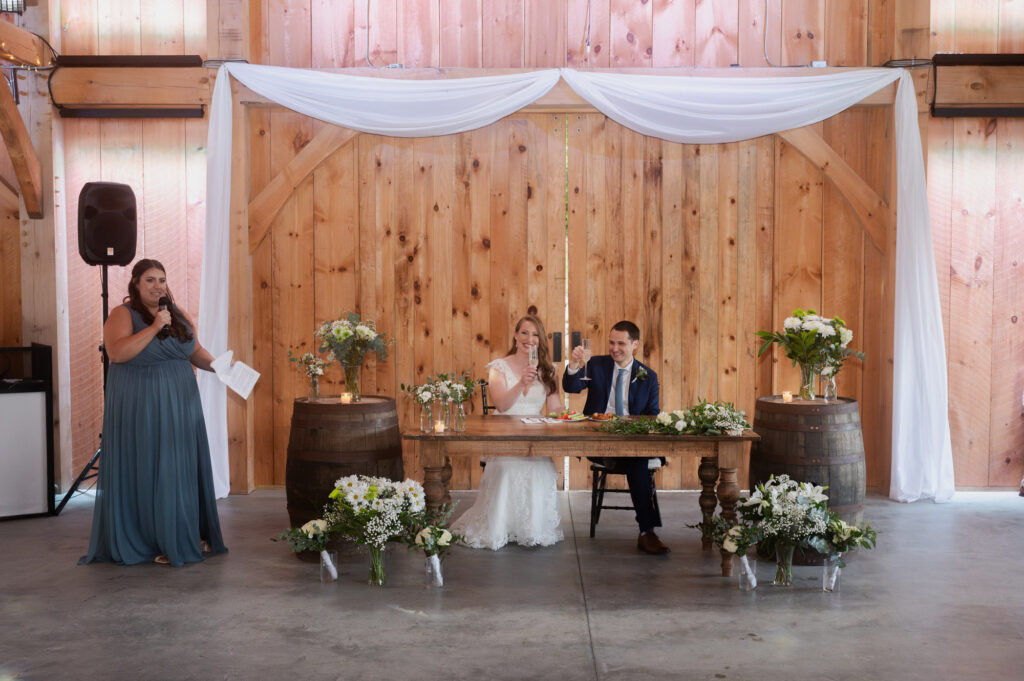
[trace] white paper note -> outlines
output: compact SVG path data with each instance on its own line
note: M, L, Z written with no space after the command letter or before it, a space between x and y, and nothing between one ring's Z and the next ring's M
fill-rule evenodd
M236 361L232 366L233 351L229 350L211 361L211 367L221 382L225 384L244 399L248 399L254 386L261 375L251 367L240 361Z

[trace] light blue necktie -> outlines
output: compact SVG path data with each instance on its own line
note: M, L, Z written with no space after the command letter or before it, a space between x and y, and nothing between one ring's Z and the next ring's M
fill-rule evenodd
M615 392L615 411L616 415L620 416L624 415L624 410L622 390L625 379L626 369L619 368L617 370L615 384L614 388Z

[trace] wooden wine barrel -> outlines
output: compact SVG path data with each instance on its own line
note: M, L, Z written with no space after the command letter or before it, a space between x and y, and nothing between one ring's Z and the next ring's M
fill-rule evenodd
M771 474L786 474L798 481L827 486L828 506L839 513L848 522L860 522L864 503L866 480L864 448L857 400L839 398L826 402L820 398L812 401L796 400L785 404L779 396L757 398L753 428L762 438L752 444L749 471L749 482L751 491L757 483L766 482Z
M292 526L300 526L312 519L319 518L337 479L351 474L363 474L398 480L403 480L402 449L395 400L379 396L363 396L359 403L343 404L337 399L325 398L312 402L305 398L295 400L289 440L286 473L287 508Z

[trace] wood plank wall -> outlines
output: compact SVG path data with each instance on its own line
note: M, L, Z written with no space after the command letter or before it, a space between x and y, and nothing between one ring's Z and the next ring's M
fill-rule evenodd
M102 364L97 348L102 338L101 267L86 265L78 255L77 213L79 192L85 183L97 180L130 184L136 196L138 215L136 259L155 258L166 267L169 287L176 302L197 319L204 221L206 120L138 119L95 120L69 119L64 121L67 196L65 201L68 229L68 286L71 363L73 475L78 473L98 446L102 420ZM202 0L104 0L65 0L61 4L61 25L65 27L62 54L206 54L206 3ZM109 308L119 305L126 294L132 265L109 267Z
M638 2L631 0L450 0L373 2L368 23L365 2L320 0L62 0L65 54L168 52L238 58L249 48L252 62L324 68L376 65L495 67L584 66L757 66L796 65L824 57L831 65L880 64L893 55L895 4L888 0L789 0L769 3L765 32L765 0ZM929 177L938 267L946 325L957 481L964 485L1013 485L1024 470L1019 402L1024 380L1016 323L1021 317L1021 197L1013 183L1023 131L1011 121L976 124L931 121L929 132ZM756 161L757 201L715 206L726 233L738 236L735 273L722 261L721 238L715 242L718 263L742 292L753 286L755 300L773 303L754 306L754 328L775 327L805 293L827 312L863 322L875 311L863 302L880 296L884 258L864 241L833 191L782 143L758 139L755 150L718 150L707 159L691 147L661 148L662 316L700 317L699 281L665 280L664 271L703 257L687 248L709 226L712 196L702 180L715 177L738 192L750 154ZM92 453L99 418L98 363L94 348L99 332L98 271L78 261L75 225L77 190L88 180L128 178L133 182L145 222L139 245L173 249L173 253L146 253L166 261L173 286L196 312L203 200L205 122L141 124L129 120L67 124L65 136L72 325L76 463ZM313 278L332 277L338 292L357 283L355 272L375 270L374 287L360 287L358 303L376 311L392 293L415 284L416 277L381 264L400 258L407 246L385 226L414 224L413 202L385 177L414 177L417 143L362 138L325 164L299 193L313 196L311 207L288 206L326 239L326 224L370 225L384 238L379 252L331 237L326 247L354 267L334 270L321 254L312 262ZM1022 3L931 0L933 51L1021 51ZM861 397L869 455L869 484L885 488L889 456L884 395L871 395L882 377L886 330L870 325L855 330L870 358L863 369L841 375L841 392ZM860 145L868 130L883 130L879 112L856 111L822 124L818 129L880 193L888 187L887 160ZM265 110L252 111L253 129L266 131L272 122L292 141L253 145L253 188L269 181L272 169L314 133L308 124ZM789 385L790 367L769 361L738 364L735 376L716 384L746 390L761 394ZM464 167L459 147L443 172L488 174L465 191L452 190L453 213L495 203L478 195L506 170ZM755 259L809 230L822 250L817 263ZM269 280L254 280L254 326L270 322L273 296L287 295ZM428 371L394 354L392 369L376 367L376 391L401 377ZM342 208L316 188L318 183L359 184L359 203ZM480 244L493 223L472 216L448 236ZM257 425L274 422L271 380L257 388ZM664 327L660 347L675 347L702 332L684 325ZM717 335L697 347L717 353L745 352L743 341ZM467 301L473 320L482 317L490 283L471 278L480 295ZM711 379L697 371L680 372L679 399ZM259 459L260 481L274 481L279 461ZM494 353L472 335L474 367ZM752 219L755 225L753 269L742 238ZM253 271L271 272L270 251L254 253ZM340 294L313 307L312 316L350 301ZM277 346L255 347L272 365L287 338L281 337ZM664 186L683 181L682 196L665 198ZM400 308L394 314L416 331L415 316ZM15 314L9 297L0 299L1 319ZM585 181L582 164L570 165L570 181ZM736 299L734 315L742 321L750 302ZM658 153L644 142L643 167ZM11 242L9 230L0 247L5 263ZM125 289L115 274L110 288L115 296ZM656 218L645 193L644 220ZM461 271L445 285L461 291ZM693 360L662 355L662 365ZM986 176L998 184L987 188L972 179ZM953 264L971 275L945 275ZM453 322L449 344L464 331ZM681 234L665 227L684 220ZM700 206L695 221L685 207ZM459 136L472 149L474 136Z
M288 348L301 353L314 347L313 330L322 321L352 310L373 321L395 342L385 362L368 361L361 374L363 394L396 395L399 384L416 383L435 373L469 370L484 377L486 363L508 351L516 319L529 312L554 323L549 331L559 331L564 322L565 260L564 184L549 180L565 174L565 116L536 114L510 118L481 130L459 135L411 140L362 135L336 152L297 188L274 221L269 234L253 253L255 366L263 375L255 394L258 485L283 484L293 397L305 396L308 384L286 357ZM252 112L253 191L257 193L317 129L305 118L289 112ZM474 461L464 461L456 471L454 485L473 485L480 472ZM337 365L328 371L321 389L327 394L341 393L342 373ZM410 400L398 399L403 424L418 423L418 412ZM406 448L406 473L419 476L414 449ZM470 411L480 411L478 395Z
M1024 194L1019 180L1024 156L1024 123L1018 119L967 118L930 120L927 151L930 204L948 358L951 430L957 486L1017 486L1024 472L1024 416L1020 407L1024 388L1024 341L1019 333L1024 320ZM963 0L932 0L932 52L1017 53L1024 51L1024 1L967 3Z

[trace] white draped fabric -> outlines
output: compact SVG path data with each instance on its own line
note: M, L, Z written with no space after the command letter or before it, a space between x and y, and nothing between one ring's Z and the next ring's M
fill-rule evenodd
M952 460L946 404L945 356L915 99L909 72L887 69L867 69L814 76L750 78L683 77L548 70L507 76L442 80L406 80L361 77L288 68L226 63L218 74L211 111L209 138L207 227L200 309L204 343L215 355L226 349L231 137L231 102L228 73L269 100L323 121L371 133L407 137L449 134L482 127L510 114L545 94L562 77L582 97L618 123L647 135L682 143L715 143L737 141L808 125L832 116L899 78L899 92L896 103L897 159L899 167L893 448L891 497L905 502L921 498L948 499L953 489ZM215 471L228 471L224 389L206 376L201 385ZM218 485L218 496L228 491Z

